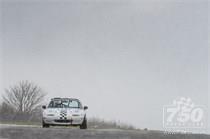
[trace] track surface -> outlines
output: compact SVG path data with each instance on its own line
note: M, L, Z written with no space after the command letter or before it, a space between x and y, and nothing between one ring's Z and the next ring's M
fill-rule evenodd
M65 128L60 127L48 128L43 128L36 126L26 126L4 125L0 125L0 139L210 139L210 136L206 135L185 135L181 134L173 135L169 135L158 132L150 131L136 131L126 130L106 129L94 129L82 130L74 128Z

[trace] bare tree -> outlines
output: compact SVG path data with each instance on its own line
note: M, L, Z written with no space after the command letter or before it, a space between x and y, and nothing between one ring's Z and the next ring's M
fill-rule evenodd
M28 81L22 81L15 85L13 86L8 89L5 90L5 94L3 96L3 101L9 106L17 113L15 114L29 115L36 111L40 106L40 105L44 98L46 94L42 91L42 89L33 83Z

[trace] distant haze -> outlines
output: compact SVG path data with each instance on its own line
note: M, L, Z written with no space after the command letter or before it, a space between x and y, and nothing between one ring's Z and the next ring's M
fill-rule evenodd
M163 106L172 104L173 100L180 97L190 97L196 104L201 105L209 106L208 99L210 99L208 88L208 47L208 4L207 0L156 0L124 0L120 2L119 0L98 1L94 0L53 0L33 1L3 0L0 8L1 16L0 29L1 33L0 60L0 89L2 94L5 89L21 80L29 80L41 86L48 94L46 102L52 97L70 97L79 98L84 104L89 106L88 115L90 117L94 116L110 120L119 120L123 122L129 123L139 128L162 129L162 112Z

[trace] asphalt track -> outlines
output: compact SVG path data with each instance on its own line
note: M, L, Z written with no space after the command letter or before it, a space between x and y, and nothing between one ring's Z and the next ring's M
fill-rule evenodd
M210 139L209 135L181 134L172 134L174 135L165 134L161 132L150 131L130 130L105 129L93 129L81 130L77 128L56 127L50 128L42 128L38 126L30 126L24 125L26 126L8 125L0 125L0 139Z

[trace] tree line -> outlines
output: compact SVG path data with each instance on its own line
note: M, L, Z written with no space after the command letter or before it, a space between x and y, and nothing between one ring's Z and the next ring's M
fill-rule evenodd
M28 81L20 81L19 83L6 89L5 88L5 92L2 96L2 101L0 105L0 121L36 121L40 120L41 114L41 105L46 95L46 94L39 86L32 82Z

